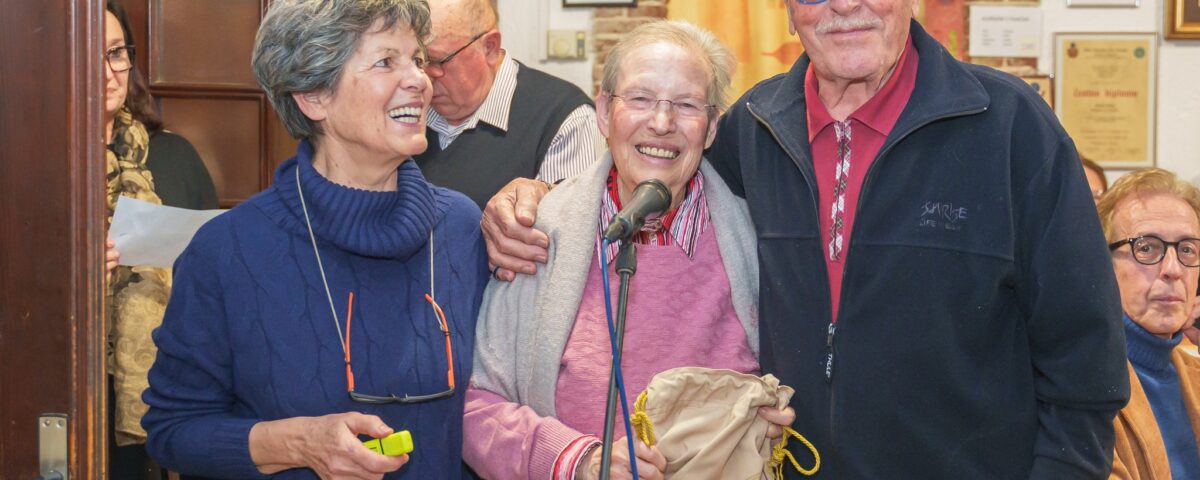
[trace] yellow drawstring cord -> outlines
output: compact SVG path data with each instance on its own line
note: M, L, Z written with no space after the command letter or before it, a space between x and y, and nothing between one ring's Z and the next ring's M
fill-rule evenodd
M647 399L647 395L644 390L636 400L635 404L634 413L631 418L630 421L637 437L648 446L653 446L657 442L651 419L645 410L645 406Z
M802 435L790 427L783 426L783 436L780 442L773 447L771 459L768 465L775 471L775 479L783 479L784 459L788 460L797 471L806 476L811 476L819 470L820 464L820 457L816 448ZM634 412L630 420L636 436L644 443L649 446L653 446L657 441L652 421L646 411L647 393L642 391L635 402ZM795 438L801 442L810 450L816 462L811 469L805 469L801 467L787 447L789 437Z
M783 430L783 436L780 442L774 446L769 466L774 469L776 479L783 479L784 459L786 458L797 471L806 476L810 476L816 473L820 466L820 457L817 450L806 438L790 427L784 425ZM816 461L811 469L803 469L796 460L793 454L786 448L789 437L794 437L808 447Z

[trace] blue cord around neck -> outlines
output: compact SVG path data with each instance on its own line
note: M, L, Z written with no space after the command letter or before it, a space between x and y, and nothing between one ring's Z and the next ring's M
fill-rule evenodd
M635 437L633 437L622 374L619 349L617 343L617 334L613 317L610 288L608 278L608 269L607 252L611 242L605 239L599 252L601 262L605 310L611 345L613 371L615 376L623 417L623 422L627 437L627 445L629 452L629 463L633 479L639 478L637 468L637 458L634 452L634 443Z

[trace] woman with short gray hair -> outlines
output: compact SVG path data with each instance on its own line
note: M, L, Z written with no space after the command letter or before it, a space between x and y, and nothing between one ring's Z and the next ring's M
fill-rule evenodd
M428 184L410 157L426 149L425 120L432 89L423 69L430 22L426 0L275 0L263 21L255 43L253 66L257 78L291 135L301 140L296 155L279 166L270 188L204 225L176 263L173 293L162 326L153 335L159 351L144 398L150 409L143 419L150 454L167 468L186 474L217 478L416 478L460 478L464 392L454 379L470 378L476 316L487 274L477 206L463 195ZM410 432L419 454L411 459L387 441L369 449L361 439L388 437L403 430Z

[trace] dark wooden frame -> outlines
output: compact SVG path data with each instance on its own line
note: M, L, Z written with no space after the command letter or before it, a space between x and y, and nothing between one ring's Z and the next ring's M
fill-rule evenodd
M1194 0L1165 0L1164 8L1165 14L1164 35L1166 39L1175 40L1196 40L1200 39L1200 22L1188 22L1184 21L1184 11L1190 9L1197 13L1200 13L1200 4Z
M51 412L67 414L69 470L70 478L103 478L106 467L107 427L104 420L106 320L104 272L105 204L105 156L103 112L104 63L104 1L70 0L57 2L16 2L6 8L0 35L6 59L0 68L5 87L0 93L0 143L6 146L0 166L0 190L4 191L6 206L0 209L0 295L0 362L4 365L0 380L0 416L5 420L0 432L0 478L32 478L38 475L37 416ZM38 28L14 26L37 18Z
M562 5L565 8L580 7L637 7L637 0L562 0Z

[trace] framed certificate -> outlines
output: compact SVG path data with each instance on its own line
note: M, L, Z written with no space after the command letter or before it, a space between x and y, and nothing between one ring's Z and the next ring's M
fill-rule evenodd
M1200 39L1200 1L1192 0L1165 0L1165 26L1164 31L1166 39Z
M1066 0L1068 7L1074 8L1087 7L1087 8L1098 7L1102 8L1109 7L1118 7L1135 8L1140 6L1140 0Z
M636 0L562 0L563 7L636 7Z
M1053 75L1038 75L1022 75L1018 77L1023 80L1040 96L1053 108L1054 104L1053 89Z
M1056 33L1054 37L1054 69L1053 105L1063 125L1074 141L1080 154L1108 167L1127 168L1149 167L1155 165L1157 60L1156 33Z

